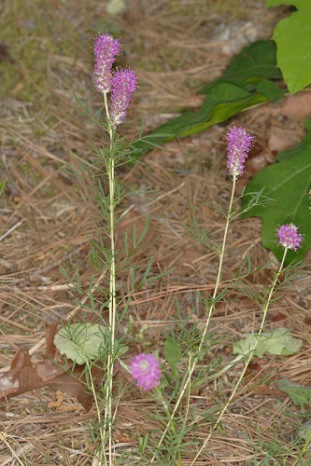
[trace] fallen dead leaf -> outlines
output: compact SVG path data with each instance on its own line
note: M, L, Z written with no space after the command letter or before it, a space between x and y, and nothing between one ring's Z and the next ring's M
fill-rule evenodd
M271 317L270 321L274 323L276 323L284 320L287 319L287 316L284 314L280 312L279 313Z
M52 359L45 359L41 362L36 363L32 362L27 348L20 348L15 355L9 370L0 374L0 400L6 398L10 398L35 389L44 387L50 387L57 392L65 394L78 400L81 405L87 410L91 409L93 399L86 387L84 372L84 366L80 366L76 365L74 369L69 365L66 372L61 366L61 363L56 364ZM48 355L55 355L55 347L51 346L57 326L53 324L47 327L46 335L47 339L47 346L46 351ZM95 381L100 381L103 377L103 372L97 365L91 372Z

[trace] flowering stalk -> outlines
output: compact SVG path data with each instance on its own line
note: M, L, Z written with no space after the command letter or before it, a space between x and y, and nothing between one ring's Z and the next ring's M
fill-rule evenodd
M203 332L200 339L197 356L194 357L189 369L188 375L185 379L179 395L171 415L171 419L173 419L177 411L185 393L190 383L193 374L196 368L204 344L212 314L215 308L215 302L219 289L224 255L229 226L232 219L232 209L237 178L244 173L244 164L250 150L254 138L247 133L244 128L232 126L227 133L227 139L228 143L227 150L228 154L227 163L228 170L233 179L232 187L225 227L222 245L219 258L218 271L214 291L209 305L207 311L207 317ZM157 453L166 435L170 424L168 423L165 428L153 457L152 456L151 465L154 461Z
M107 169L109 189L109 224L110 252L111 254L109 266L110 273L109 286L109 318L110 340L110 346L107 361L107 377L105 398L106 400L105 423L108 427L108 440L109 464L113 464L112 451L112 396L114 365L115 326L117 309L116 302L116 282L115 259L115 213L114 209L115 205L115 162L113 146L114 146L114 132L112 128L109 128L110 144L109 156L106 169ZM107 114L109 110L106 108Z
M160 382L162 375L159 360L152 354L140 353L133 358L129 369L127 368L136 382L136 385L144 391L148 391L154 389L158 400L160 401L165 411L168 418L168 424L172 434L175 438L176 434L176 429L168 405L159 388ZM178 459L177 466L181 466L181 453L179 449L177 453ZM123 367L125 366L123 362Z
M108 201L110 250L109 270L110 274L109 281L109 319L110 341L107 362L107 378L105 386L105 400L106 402L104 420L105 430L108 434L108 454L109 464L113 465L112 426L112 422L113 418L112 413L114 361L117 308L116 297L115 226L116 187L115 172L115 132L116 128L119 124L124 122L131 96L135 89L137 84L136 77L133 71L129 70L122 70L112 73L112 66L116 55L119 53L120 45L118 40L114 39L108 34L102 34L96 39L94 48L95 56L94 79L95 88L103 94L107 121L107 125L110 142L108 156L105 160L108 179L109 193ZM106 437L101 448L105 452ZM105 464L107 464L106 454L104 457ZM110 100L107 98L110 91Z
M263 314L259 330L257 334L255 343L245 359L245 364L241 374L228 400L220 413L216 422L213 426L209 434L193 460L190 464L190 466L195 465L196 461L206 447L213 433L220 423L231 402L235 396L238 389L245 375L249 364L252 359L265 325L268 309L278 280L282 272L288 249L292 249L296 251L300 246L302 239L302 235L298 233L298 229L294 224L280 226L277 232L277 235L279 239L279 244L285 248L280 266L270 287L268 298L263 307Z

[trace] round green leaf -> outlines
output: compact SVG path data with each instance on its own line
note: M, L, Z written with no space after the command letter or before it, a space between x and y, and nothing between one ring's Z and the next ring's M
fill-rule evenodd
M96 359L101 355L101 350L105 343L105 334L107 330L105 327L98 324L88 323L75 323L64 327L55 335L54 342L59 352L78 364L83 364L88 360Z

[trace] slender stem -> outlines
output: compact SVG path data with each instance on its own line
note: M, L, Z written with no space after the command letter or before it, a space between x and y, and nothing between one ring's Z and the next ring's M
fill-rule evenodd
M101 447L102 449L105 443L105 431L103 427L102 426L101 411L99 406L98 399L94 382L89 361L86 357L85 362L89 376L91 389L92 393L95 403L96 410L99 427L100 433L101 443Z
M253 356L259 340L264 328L265 323L268 309L271 301L272 296L274 292L276 284L281 273L283 268L288 248L285 248L283 256L278 272L277 272L270 288L269 294L267 300L264 305L263 310L263 314L259 330L256 336L257 337L255 343L253 347L249 353L246 358L244 367L242 372L229 398L224 407L220 413L216 422L213 426L209 434L205 440L203 444L193 460L190 464L190 466L193 466L198 458L206 447L212 435L215 430L219 425L227 409L235 395L244 377L247 370L249 364Z
M200 342L198 353L200 353L202 349L204 343L212 313L215 308L215 299L217 295L220 283L223 262L228 232L229 226L231 219L234 196L236 184L236 177L234 177L233 180L231 193L226 221L222 245L219 260L218 271L214 291L212 297L211 303L209 307L207 318ZM196 365L197 360L193 361Z
M112 424L112 400L113 396L112 392L113 386L114 360L115 333L116 323L116 276L115 253L115 193L116 189L115 182L115 168L114 145L114 129L109 123L109 111L107 99L107 95L105 92L104 96L107 119L109 126L109 136L110 140L109 157L107 163L107 169L109 189L109 224L110 252L111 254L109 266L110 275L109 280L109 318L110 344L107 362L107 378L105 399L106 399L105 419L106 427L108 431L108 452L109 464L113 465Z
M156 388L156 392L157 396L161 403L165 411L169 421L168 424L171 432L174 437L176 437L176 430L174 421L172 420L172 416L169 409L168 405L160 390ZM178 459L176 465L177 466L181 466L181 455L180 448L177 452L177 455Z
M107 122L111 121L110 120L109 110L108 99L108 93L106 92L102 95L104 95L104 104L106 115ZM110 140L111 142L111 139Z
M197 356L193 358L193 362L189 367L189 372L187 377L182 387L174 408L171 415L171 420L166 426L158 444L155 452L151 460L150 465L154 462L158 451L163 441L170 426L170 423L173 419L180 404L186 390L190 382L194 371L195 371L204 343L207 333L212 313L215 307L215 299L217 295L220 283L223 262L225 249L229 226L231 219L234 196L236 184L236 177L234 177L232 187L225 227L222 245L219 258L218 271L215 286L210 305L209 304L208 310L207 317L204 329L202 334L200 340Z
M243 359L244 357L244 356L240 354L237 356L218 371L208 376L204 379L207 382L209 382L217 379L218 378L226 372L232 367Z

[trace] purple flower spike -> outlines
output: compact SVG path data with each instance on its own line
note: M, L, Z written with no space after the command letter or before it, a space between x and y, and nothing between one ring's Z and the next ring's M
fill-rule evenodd
M243 174L246 159L251 148L254 137L248 134L246 130L241 127L233 126L229 128L226 138L228 143L227 148L228 155L227 160L227 167L230 175L235 178Z
M160 364L159 360L152 354L142 353L135 356L132 360L130 367L130 371L132 376L135 380L138 387L145 391L150 390L154 388L160 384L161 375Z
M116 126L124 122L127 113L127 109L129 105L131 98L132 93L134 92L137 86L137 79L134 71L129 69L123 70L117 70L114 74L111 81L112 86L110 100L110 119L113 125Z
M286 248L295 250L295 251L300 247L303 237L299 232L298 234L298 227L292 224L285 224L280 227L277 231L277 237L278 235L280 245Z
M111 81L112 77L111 73L112 65L114 61L115 57L119 53L120 45L119 41L108 34L102 34L97 37L94 46L95 59L94 76L94 82L96 90L102 93L109 92L111 87Z

